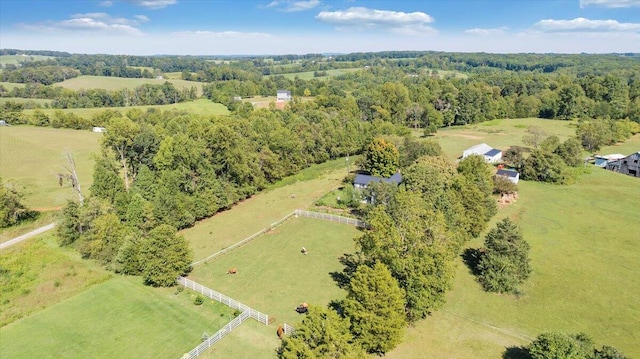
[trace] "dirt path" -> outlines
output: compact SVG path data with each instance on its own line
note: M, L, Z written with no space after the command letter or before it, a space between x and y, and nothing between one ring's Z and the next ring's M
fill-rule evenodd
M41 227L37 229L20 236L14 238L8 241L1 243L0 244L0 249L3 249L25 240L42 233L52 229L55 227L55 223L52 223L45 226Z

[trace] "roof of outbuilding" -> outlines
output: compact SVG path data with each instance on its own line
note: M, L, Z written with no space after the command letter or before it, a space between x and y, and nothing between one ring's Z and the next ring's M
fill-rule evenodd
M510 177L516 178L519 174L517 171L500 169L498 171L497 169L496 175Z
M359 184L365 186L372 182L376 183L381 181L387 183L393 183L398 184L402 182L402 174L398 172L388 178L383 178L375 176L360 174L356 175L354 180L354 184Z
M501 153L502 151L498 149L492 149L483 155L492 157L494 156Z

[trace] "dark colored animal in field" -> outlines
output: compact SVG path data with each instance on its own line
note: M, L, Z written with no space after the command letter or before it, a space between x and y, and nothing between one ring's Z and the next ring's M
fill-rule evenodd
M301 250L301 254L302 252L305 256L307 253L307 251L305 247L302 247Z
M308 304L305 302L302 303L296 307L295 311L301 314L306 313L308 310Z
M277 330L277 334L280 339L282 339L285 333L284 334L284 329L282 325L278 326Z
M228 270L227 274L237 274L237 268L232 268Z

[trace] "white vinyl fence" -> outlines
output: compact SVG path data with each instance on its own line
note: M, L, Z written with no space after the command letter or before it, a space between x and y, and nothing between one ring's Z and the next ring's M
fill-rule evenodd
M249 311L243 311L239 316L235 318L222 328L213 335L209 337L205 340L199 345L193 349L188 353L184 354L181 359L190 359L198 357L202 353L224 337L237 327L243 322L250 317Z
M283 327L285 335L291 335L295 330L296 329L292 326L284 322Z
M367 226L366 222L357 219L346 217L325 213L314 212L302 210L294 210L295 216L301 216L310 218L326 220L339 223L352 225L363 228L366 228Z

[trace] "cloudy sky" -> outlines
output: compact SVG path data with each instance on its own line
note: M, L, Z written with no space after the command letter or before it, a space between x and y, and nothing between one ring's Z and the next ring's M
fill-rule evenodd
M85 53L129 54L143 55L162 54L195 55L336 53L393 50L420 50L511 53L516 52L550 52L571 53L640 52L640 0L345 0L89 0L75 1L53 0L1 0L0 5L0 48L41 49Z

